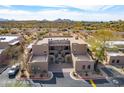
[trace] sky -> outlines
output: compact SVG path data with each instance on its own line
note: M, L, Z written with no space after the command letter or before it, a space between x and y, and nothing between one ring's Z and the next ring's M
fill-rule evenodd
M62 4L58 3L51 4L49 3L43 3L40 5L0 5L0 18L8 19L21 20L41 20L45 19L50 20L55 20L59 18L64 19L68 19L76 21L109 21L124 20L124 5L82 5L79 3L60 3ZM65 2L68 0L64 0Z

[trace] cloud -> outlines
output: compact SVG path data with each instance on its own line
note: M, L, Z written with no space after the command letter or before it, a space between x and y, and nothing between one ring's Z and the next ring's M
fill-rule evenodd
M86 8L82 6L86 5L84 6L88 6L91 5L89 6L93 5L92 6L96 5L100 6L98 5L113 5L122 4L120 5L124 4L124 2L121 2L124 0L0 0L0 5L7 5L5 6L10 5L34 5L49 6L53 6L51 7L56 6L62 6L60 5L74 7L82 9ZM90 9L94 8L95 7L91 7Z
M29 9L29 7L31 8L41 8L41 9L45 9L46 10L46 9L51 9L52 10L52 9L78 9L78 10L93 11L95 12L100 10L101 11L101 10L106 10L108 9L115 6L114 5L82 5L82 6L79 5L79 6L74 6L72 5L72 6L66 6L66 5L55 5L55 6L52 6L50 5L50 6L47 5L47 6L35 6L34 5L32 6L31 4L30 6L28 5L28 6L25 5L25 6L24 5L16 5L16 6L13 6L13 5L11 6L11 5L4 5L4 6L2 6L3 7L8 9L10 8L11 9L11 8L14 8L14 9L17 8L17 11L19 7L18 6L19 6L24 9L24 8L28 8ZM1 7L1 6L0 7ZM26 10L26 9L25 9Z
M104 11L117 5L106 5L102 7L99 9L102 11Z
M1 14L14 15L26 14L30 14L31 13L27 11L17 10L4 9L1 9L0 11L0 15Z
M121 14L117 14L115 13L114 15L110 13L106 13L102 12L104 13L99 12L101 13L97 12L83 12L75 11L71 11L65 8L61 9L55 10L57 9L49 10L50 9L46 10L42 10L42 11L40 10L35 12L31 11L18 10L8 9L0 9L0 18L14 19L19 20L40 20L44 19L53 20L60 18L65 19L77 20L92 21L106 21L115 20L124 19L124 13L120 15ZM91 8L87 9L90 10L91 10Z

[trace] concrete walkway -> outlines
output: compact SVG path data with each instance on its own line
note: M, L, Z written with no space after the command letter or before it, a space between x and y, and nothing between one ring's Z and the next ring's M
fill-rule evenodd
M60 64L50 64L49 67L49 71L54 72L70 72L74 69L73 68L72 64L68 63L64 63Z

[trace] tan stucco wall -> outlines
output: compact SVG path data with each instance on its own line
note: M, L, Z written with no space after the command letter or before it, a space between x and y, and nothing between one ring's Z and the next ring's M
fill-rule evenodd
M48 54L48 44L44 44L40 45L33 45L32 47L32 51L34 55L44 55Z
M94 62L86 61L76 61L75 64L75 70L76 72L85 71L93 71L94 69ZM85 65L85 69L82 69L83 65ZM87 65L90 65L90 69L86 68L89 66Z
M0 64L8 64L10 57L6 55L5 56L3 52L1 55L0 53Z
M32 74L33 70L33 68L37 68L36 69L40 68L40 72L42 73L42 71L46 70L44 71L48 71L48 62L35 62L33 63L29 63L29 72L30 70ZM40 74L40 73L39 72L39 74Z
M9 46L8 42L0 42L0 48L5 48Z
M7 51L6 50L9 48L9 43L7 42L0 42L0 49L6 49L3 51L2 52L0 55L0 63L2 64L8 64L8 61L10 58L11 57L6 55L3 53ZM7 62L7 63L6 63L6 62Z

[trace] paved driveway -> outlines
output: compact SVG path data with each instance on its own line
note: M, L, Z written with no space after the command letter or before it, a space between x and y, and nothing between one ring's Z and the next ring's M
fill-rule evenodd
M43 86L50 87L91 87L91 86L88 82L81 80L74 80L70 77L69 73L65 72L67 73L57 72L52 73L54 74L54 76L51 80L47 81L34 80L35 83L39 83L43 85Z

